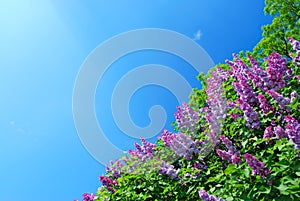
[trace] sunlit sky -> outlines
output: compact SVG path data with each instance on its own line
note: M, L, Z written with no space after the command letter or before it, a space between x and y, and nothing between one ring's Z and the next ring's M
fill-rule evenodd
M74 0L11 0L0 2L0 114L1 139L0 144L0 200L44 201L80 199L83 192L95 192L100 184L98 177L105 173L104 166L94 159L83 146L77 134L72 113L72 97L75 80L82 64L91 51L104 41L118 34L135 29L148 28L159 28L173 30L193 39L207 52L216 64L232 58L231 53L243 50L251 50L261 37L261 26L270 22L271 18L263 13L264 1L230 0L226 1L214 0L206 1L192 0L188 1L144 0L120 1L88 0L84 1ZM108 106L99 104L103 98L109 99L116 80L125 69L129 70L139 65L154 63L163 64L178 70L180 66L187 66L183 72L179 70L194 87L201 87L196 79L197 73L178 57L161 52L145 51L123 57L107 75L102 86L98 86L96 96L96 108L99 121L105 121L104 130L112 135L106 136L117 146L125 150L133 147L133 140L125 138L115 126ZM158 87L152 86L139 91L132 98L130 114L137 125L144 126L149 125L148 110L153 103L164 106L169 117L165 128L172 129L170 124L174 119L175 106L179 104L171 93ZM123 71L116 70L124 65Z

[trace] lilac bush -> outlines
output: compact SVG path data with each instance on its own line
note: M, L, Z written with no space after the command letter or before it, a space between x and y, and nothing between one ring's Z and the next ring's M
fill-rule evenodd
M300 45L298 41L288 38L296 52L291 54L290 59L284 57L275 52L271 53L262 64L249 55L247 60L234 55L234 61L226 61L227 65L211 71L206 81L206 87L201 91L207 94L206 100L200 99L202 107L198 110L185 103L177 107L178 111L174 114L178 129L175 133L165 129L155 144L148 142L141 137L141 145L134 142L134 150L128 150L128 156L110 163L106 168L107 174L99 178L102 184L96 195L87 193L83 195L83 201L96 200L185 200L190 201L199 199L206 200L300 200L300 162L300 114L298 105L300 84L300 75L295 74L299 71L299 59Z

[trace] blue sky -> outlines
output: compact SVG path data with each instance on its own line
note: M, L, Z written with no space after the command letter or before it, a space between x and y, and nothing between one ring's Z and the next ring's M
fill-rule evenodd
M215 63L223 63L226 58L231 59L231 53L250 49L259 41L261 34L261 26L270 22L271 18L263 14L264 1L243 1L235 0L221 1L217 0L205 1L192 0L188 1L145 0L119 1L89 0L85 1L33 0L12 0L0 2L0 109L1 113L0 118L1 137L0 144L0 200L7 200L38 201L68 200L79 199L84 192L95 192L100 184L98 177L104 173L104 166L94 159L83 146L77 134L72 114L72 97L74 84L81 65L93 49L106 40L118 34L135 29L148 28L159 28L173 30L193 39L209 54ZM134 140L124 136L114 123L109 108L109 98L115 83L123 73L139 65L154 63L170 66L184 75L193 87L200 87L196 79L197 72L176 56L156 51L143 51L128 55L114 64L97 89L95 106L98 120L104 122L103 128L112 142L122 149L131 148ZM137 125L144 126L149 125L148 111L152 104L161 104L166 110L168 117L166 127L172 129L169 125L174 119L173 114L178 103L170 92L160 87L150 86L137 91L130 103L130 114ZM184 70L180 70L179 66L185 66Z

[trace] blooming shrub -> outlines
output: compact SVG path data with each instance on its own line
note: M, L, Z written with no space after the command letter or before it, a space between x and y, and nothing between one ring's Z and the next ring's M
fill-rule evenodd
M150 143L141 137L142 145L135 143L135 150L129 150L129 155L107 166L107 175L99 177L102 184L96 195L92 194L83 194L83 200L175 200L266 200L278 201L285 200L300 200L300 114L299 110L300 76L300 43L294 39L288 38L295 52L291 54L291 59L285 58L274 52L261 64L250 56L246 62L234 55L234 61L227 61L228 65L211 72L211 77L206 80L207 84L200 93L206 93L206 99L203 103L203 96L199 97L197 108L184 103L175 114L177 127L176 132L164 131L155 144Z

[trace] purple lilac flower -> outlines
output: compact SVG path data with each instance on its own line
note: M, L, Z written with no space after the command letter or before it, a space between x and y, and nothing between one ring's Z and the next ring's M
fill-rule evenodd
M265 96L261 94L260 95L259 93L258 98L260 105L260 107L262 110L264 114L268 114L270 112L274 112L274 108L270 105Z
M209 110L210 109L207 113L206 118L208 122L209 126L210 133L209 134L212 145L211 147L218 143L217 140L216 135L220 134L223 121L225 120L227 113L227 111L226 98L222 96L223 91L222 86L222 80L220 76L217 72L213 71L212 72L212 77L207 80L208 85L206 89L206 94L207 92L208 97L206 101L209 106Z
M242 115L233 113L234 112L230 112L230 117L231 117L235 120L241 117L242 117Z
M148 142L142 137L140 138L142 142L142 146L135 142L134 145L135 145L135 149L134 151L130 150L128 151L130 155L138 156L145 155L153 153L155 145L155 144Z
M282 79L288 69L287 70L286 63L286 59L284 58L279 54L275 52L274 52L270 54L268 58L268 66L266 69L271 83L269 89L271 89L275 91L279 91L277 90L285 87L285 83L284 79Z
M135 172L140 170L136 167L140 167L141 164L150 166L147 168L152 168L157 164L150 164L146 162L154 158L154 150L155 144L148 142L143 138L141 136L142 145L137 144L139 143L134 143L135 147L135 149L133 150L129 150L128 152L130 156L125 160L123 161L128 165L124 166L126 167L126 171L131 172Z
M248 72L251 72L250 68L239 58L238 58L236 54L233 54L233 56L235 60L234 62L226 60L225 62L233 69L233 73L235 77L240 76L245 77L243 78L248 78Z
M242 76L238 75L239 82L233 82L232 85L242 100L246 102L251 105L255 105L258 101L256 92L254 92L252 88L247 82L246 78L245 78Z
M228 152L227 152L223 150L217 149L216 151L218 155L223 159L221 160L226 160L231 163L236 164L240 163L242 162L239 156L240 154L236 147L232 145L232 143L228 138L224 136L220 136L220 138L222 142L226 147L228 150Z
M159 139L162 138L163 141L165 146L169 146L171 141L175 138L176 134L168 131L167 129L164 129L162 133L161 131L162 137L158 137Z
M218 72L223 81L226 81L228 79L229 73L225 70L218 66L217 69Z
M296 56L294 58L293 56L293 61L296 65L298 63L299 66L300 58L300 42L290 37L288 39L293 48L296 52Z
M243 111L247 122L246 125L252 129L259 129L260 127L260 120L259 120L257 112L255 111L254 110L248 103L243 101L244 100L238 99L236 101L239 105L240 103L240 107Z
M111 160L110 162L110 166L106 165L106 171L107 175L108 175L113 178L117 178L121 177L121 174L123 165L121 161L120 160L116 160L116 161L114 164Z
M198 190L199 197L204 201L225 201L221 198L219 198L213 195L209 195L205 190Z
M248 153L247 152L244 156L245 159L249 166L252 170L253 175L259 175L262 179L266 178L269 174L270 169L267 167L265 167L263 162L261 162L255 157Z
M168 164L164 161L162 161L162 164L158 172L158 173L169 176L171 179L175 179L178 178L178 175L177 175L180 170L181 169L176 170L173 165Z
M293 78L293 74L291 69L287 69L285 73L285 81L287 82L291 80Z
M289 115L287 115L286 117L285 115L285 120L288 124L285 127L285 132L288 136L290 140L291 141L295 144L295 148L298 149L300 149L300 125L298 121L298 120L293 117Z
M288 111L290 110L289 106L286 105L290 104L290 99L288 98L283 97L281 94L273 90L269 90L267 91L268 95L269 95L274 99L275 99L281 109Z
M115 191L114 187L117 186L118 186L118 184L117 180L112 180L114 179L104 176L100 176L100 181L102 182L103 186L106 186L107 190L111 192L112 193L116 192Z
M275 133L273 131L272 126L268 126L265 130L264 133L263 138L270 138L275 137ZM269 142L272 142L271 139L268 143L267 141L267 145Z
M291 96L290 101L291 102L295 101L293 100L296 99L297 96L299 101L300 95L295 91L294 91L289 95Z
M96 196L92 193L93 194L85 193L81 196L83 197L82 201L94 201L92 200L97 199L97 196Z
M229 153L233 154L238 153L238 152L235 146L234 147L232 143L227 137L223 136L220 136L220 138L222 142L226 147L228 149Z
M229 101L225 104L229 107L227 108L231 108L231 109L237 106L236 105L236 104L231 101Z
M174 151L176 155L185 157L187 160L191 160L193 157L193 153L198 153L199 151L196 146L196 142L191 138L187 136L183 133L179 132L172 141L170 141L169 145Z
M260 63L256 60L254 60L256 59L251 56L248 56L248 58L252 67L252 69L255 68L261 68L260 65Z
M288 138L288 136L284 129L282 127L278 126L277 125L274 129L274 133L278 139L287 138Z
M188 104L184 103L182 103L183 107L177 106L178 111L174 113L175 118L179 128L184 131L188 130L191 132L195 132L198 126L199 114L191 108Z
M208 166L205 164L204 160L200 160L199 162L194 162L193 167L194 170L200 170L198 169L207 170Z
M253 66L251 70L253 71L249 72L248 71L248 76L251 81L252 81L254 85L260 89L265 92L269 89L269 85L272 83L269 83L269 78L266 72L259 66Z

